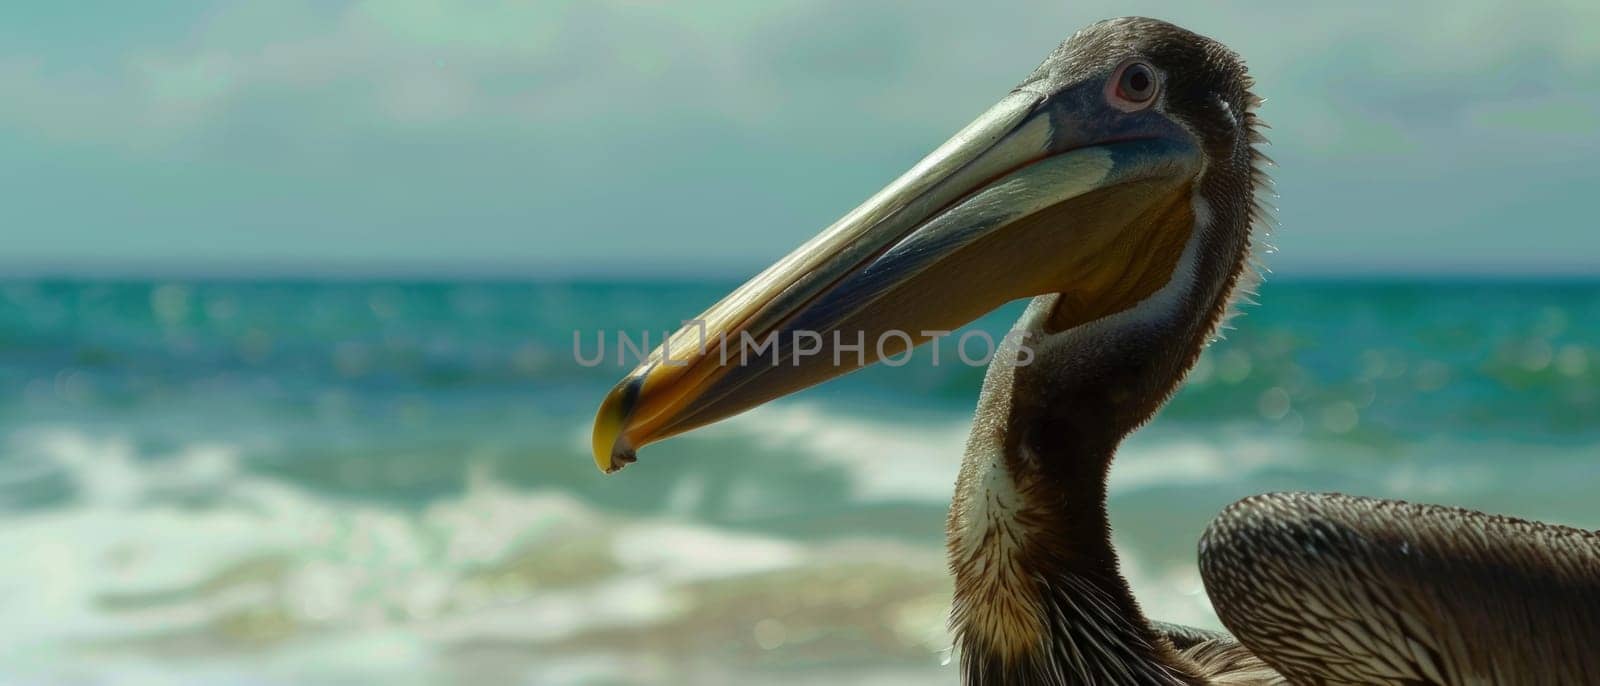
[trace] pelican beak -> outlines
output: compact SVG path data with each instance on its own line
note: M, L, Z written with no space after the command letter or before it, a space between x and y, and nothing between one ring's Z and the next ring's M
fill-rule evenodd
M615 387L600 406L593 432L594 457L600 470L610 473L633 461L640 446L737 414L760 404L901 353L937 335L953 330L1014 299L1048 293L1064 294L1049 321L1063 329L1129 307L1168 281L1193 225L1190 197L1204 159L1192 133L1154 108L1133 114L1110 108L1098 83L1085 83L1043 96L1025 83L876 195L684 326Z

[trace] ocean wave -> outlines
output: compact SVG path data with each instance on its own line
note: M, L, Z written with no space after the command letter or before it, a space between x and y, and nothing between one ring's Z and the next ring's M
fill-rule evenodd
M852 480L855 496L864 501L914 500L928 502L949 502L970 425L970 418L955 416L928 418L865 417L828 409L814 403L794 402L766 405L702 431L707 439L742 438L752 449L767 452L798 452L817 463L846 471ZM1139 433L1120 450L1113 466L1110 487L1112 495L1154 488L1238 480L1266 468L1291 469L1302 463L1308 447L1301 440L1279 437L1251 437L1228 427L1199 430L1187 425L1184 431Z
M813 403L795 402L765 405L704 431L706 438L736 437L765 452L797 452L818 464L844 470L850 475L857 498L880 501L897 499L949 501L970 422L960 419L902 419L855 416L827 409Z
M30 463L6 488L21 488L43 475L71 482L75 496L63 504L12 511L0 533L0 548L15 553L0 565L0 675L9 683L110 679L139 683L316 683L379 678L395 683L431 682L450 674L502 674L510 681L593 683L598 654L625 668L598 681L649 683L692 681L688 675L726 673L705 683L739 683L749 670L779 667L780 646L798 647L794 660L820 652L854 654L857 666L915 668L937 663L947 585L939 552L880 541L844 540L805 544L754 534L730 532L670 518L613 516L562 492L515 490L480 470L463 494L414 509L333 498L243 469L236 450L218 445L185 447L166 454L142 454L132 442L61 428L21 431L8 442L8 460ZM867 641L851 634L860 625L874 628Z
M663 514L618 514L574 495L560 484L516 485L473 465L464 490L419 504L344 498L302 483L253 471L248 449L218 441L157 448L103 431L57 425L14 431L0 456L0 550L11 552L0 564L0 683L438 683L806 683L825 662L832 681L895 684L954 677L942 661L950 585L937 541L909 542L840 529L800 540L750 526L731 530L708 525L671 501L697 499L694 493L672 495ZM1233 429L1176 424L1142 432L1123 449L1112 477L1113 513L1124 571L1151 617L1216 627L1193 561L1193 543L1206 518L1233 497L1272 488L1347 486L1351 491L1454 503L1569 523L1591 500L1592 446L1475 445L1439 440L1381 454L1290 437L1248 437ZM863 517L882 516L869 503L900 500L947 504L966 431L966 419L953 415L849 416L808 403L778 403L683 440L720 441L717 448L793 454L848 475ZM67 495L42 506L25 496L49 483Z

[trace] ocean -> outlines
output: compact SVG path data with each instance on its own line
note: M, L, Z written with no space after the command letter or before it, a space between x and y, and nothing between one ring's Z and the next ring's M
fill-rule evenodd
M949 588L942 557L944 515L983 370L919 354L906 367L869 369L643 451L639 465L602 477L588 455L590 421L602 396L626 370L613 357L593 368L576 363L573 333L667 331L715 301L733 282L657 282L13 280L0 283L0 684L953 684L945 622ZM1600 282L1268 281L1158 417L1124 446L1112 472L1110 512L1127 575L1150 616L1215 628L1195 566L1195 541L1211 515L1239 497L1272 490L1325 490L1453 504L1595 529L1600 521ZM973 325L998 335L1021 310L1015 304Z

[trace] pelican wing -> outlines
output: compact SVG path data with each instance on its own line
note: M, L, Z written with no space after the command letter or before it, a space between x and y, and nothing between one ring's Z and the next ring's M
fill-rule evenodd
M1332 494L1279 493L1247 498L1225 509L1207 529L1200 544L1200 564L1205 586L1223 623L1250 650L1296 684L1600 684L1600 533L1446 507Z

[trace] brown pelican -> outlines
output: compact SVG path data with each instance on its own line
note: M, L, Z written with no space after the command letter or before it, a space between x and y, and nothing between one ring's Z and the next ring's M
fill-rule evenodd
M956 588L951 620L965 684L1565 684L1600 683L1600 536L1594 533L1453 509L1333 495L1279 494L1250 498L1230 506L1210 525L1199 547L1201 575L1221 619L1236 638L1147 621L1119 571L1105 507L1107 473L1118 443L1164 404L1211 336L1248 266L1252 230L1261 217L1253 196L1266 186L1252 83L1237 55L1217 42L1157 20L1130 18L1096 23L1067 40L1000 102L883 190L676 333L604 400L593 431L596 463L608 473L632 462L639 446L730 416L777 397L896 354L1019 297L1034 298L988 368L948 521L948 552Z

